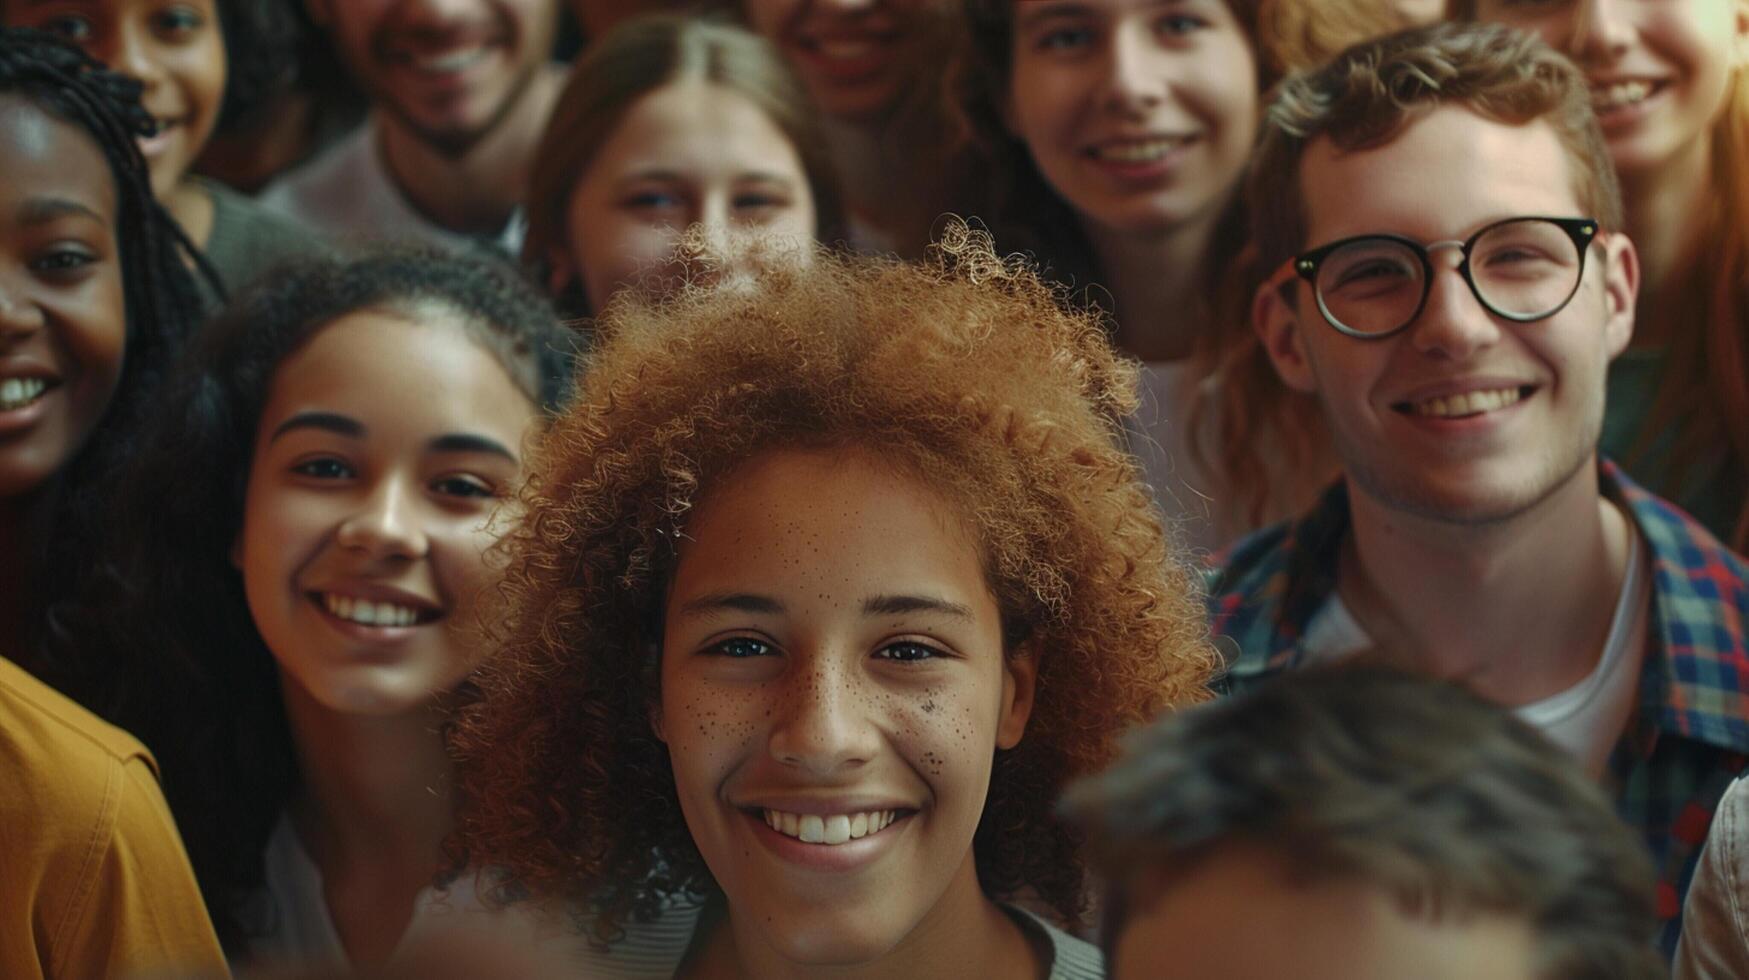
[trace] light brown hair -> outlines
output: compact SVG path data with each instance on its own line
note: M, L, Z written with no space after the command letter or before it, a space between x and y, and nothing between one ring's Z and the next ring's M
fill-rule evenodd
M1107 772L1070 789L1064 807L1087 827L1097 868L1112 883L1103 926L1108 949L1114 947L1133 909L1154 899L1158 880L1232 844L1258 846L1280 856L1301 880L1355 879L1388 892L1406 914L1430 921L1479 913L1523 918L1533 931L1542 980L1652 980L1669 975L1656 945L1655 875L1645 846L1569 754L1509 712L1458 686L1367 662L1296 671L1229 699L1171 716L1130 740L1124 759Z
M558 99L534 159L525 206L528 228L522 252L523 261L545 282L551 255L568 245L567 213L574 188L633 103L646 94L677 81L694 78L729 89L753 102L792 143L801 162L815 208L817 240L831 242L841 235L844 217L839 185L819 120L802 87L769 41L734 25L691 16L651 16L627 23L591 46L572 71ZM561 298L568 312L588 312L580 295Z
M1457 105L1506 124L1546 123L1566 150L1579 208L1607 229L1621 229L1624 209L1614 168L1590 104L1587 80L1576 66L1536 38L1503 26L1445 23L1403 31L1351 47L1322 68L1284 80L1269 110L1245 181L1252 237L1243 275L1254 287L1309 243L1301 163L1307 146L1323 138L1345 151L1384 145L1434 106ZM1253 330L1232 330L1214 360L1215 383L1208 384L1220 422L1217 437L1201 444L1225 481L1249 508L1264 509L1274 488L1316 471L1333 476L1337 469L1315 402L1281 383Z
M1214 664L1196 576L1169 555L1161 524L1132 458L1117 447L1119 417L1135 408L1134 370L1111 351L1094 316L1066 309L1028 266L997 259L986 238L955 224L926 264L816 254L811 267L770 267L750 284L687 287L664 303L615 301L598 326L605 340L580 380L581 398L552 428L533 465L526 522L511 536L502 649L477 675L482 700L461 710L455 734L463 800L456 842L471 863L504 869L516 888L572 900L587 910L598 938L610 940L629 916L653 916L666 896L715 894L716 887L683 822L667 748L651 730L665 594L689 516L728 472L761 453L786 448L852 448L873 452L917 475L961 514L980 548L1011 653L1024 641L1039 652L1036 705L1019 746L997 753L984 814L973 845L981 886L996 899L1031 893L1073 921L1084 905L1078 836L1055 819L1052 804L1063 784L1110 761L1119 735L1168 706L1201 701Z

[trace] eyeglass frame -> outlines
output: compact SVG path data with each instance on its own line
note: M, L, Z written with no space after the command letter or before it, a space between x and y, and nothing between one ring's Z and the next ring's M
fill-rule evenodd
M1459 247L1462 257L1457 270L1480 305L1491 314L1516 323L1536 322L1556 315L1570 303L1583 281L1587 254L1591 245L1605 232L1593 218L1524 215L1505 218L1482 227L1465 239L1440 240L1424 244L1405 236L1384 232L1350 236L1295 255L1286 260L1265 283L1266 288L1277 291L1293 273L1307 282L1322 318L1340 334L1362 340L1381 340L1397 335L1413 324L1425 309L1436 273L1431 256L1433 249ZM1531 315L1516 314L1498 309L1483 296L1474 279L1470 267L1471 249L1480 238L1495 228L1523 221L1543 221L1554 224L1566 232L1579 253L1579 267L1572 289L1560 303L1547 312ZM1414 310L1403 323L1388 331L1373 333L1356 330L1339 322L1328 309L1317 287L1317 276L1324 260L1339 249L1357 242L1375 240L1391 241L1405 246L1420 259L1424 276L1422 294Z

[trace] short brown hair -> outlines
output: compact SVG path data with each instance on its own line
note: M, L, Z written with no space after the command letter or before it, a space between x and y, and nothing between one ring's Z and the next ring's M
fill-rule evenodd
M815 238L830 242L842 232L844 212L836 173L820 123L803 87L768 41L740 27L695 16L664 15L640 18L616 29L591 46L572 71L556 103L532 164L525 207L528 225L522 252L524 263L538 270L567 239L566 216L574 187L630 107L639 97L674 82L693 77L729 89L753 102L793 144L809 185L816 216Z
M663 303L615 300L598 325L604 340L580 380L580 398L552 427L533 465L526 522L510 535L502 650L478 672L479 702L462 709L454 736L463 788L457 841L473 864L504 869L517 888L577 902L590 913L597 937L609 941L627 917L656 915L665 897L709 895L717 890L682 818L667 750L651 729L648 710L658 700L658 644L666 590L689 516L725 475L764 451L814 447L870 449L921 477L961 514L981 550L1011 653L1023 641L1038 652L1037 698L1025 739L997 755L974 851L981 886L995 898L1034 894L1072 922L1084 907L1079 835L1056 818L1053 803L1064 784L1109 762L1119 735L1168 706L1200 701L1214 665L1196 575L1169 554L1161 523L1133 459L1118 448L1119 417L1135 408L1135 370L1111 351L1096 316L1066 307L1027 265L997 258L986 237L952 225L932 261L918 264L817 252L810 267L772 267L753 282L708 288L700 279Z
M1374 664L1343 664L1286 674L1245 694L1170 717L1132 739L1124 760L1108 772L1070 789L1064 806L1089 828L1091 852L1114 889L1106 911L1105 940L1114 947L1134 900L1145 900L1151 873L1185 867L1229 843L1259 846L1284 858L1303 880L1356 879L1387 891L1407 914L1428 920L1479 913L1527 919L1537 943L1540 978L1650 980L1668 975L1656 946L1655 879L1649 852L1569 754L1506 710L1458 686Z
M1570 159L1578 204L1605 228L1619 230L1624 220L1621 193L1611 159L1593 111L1586 77L1573 63L1535 37L1501 25L1443 23L1404 31L1350 47L1323 68L1284 80L1267 114L1246 183L1253 237L1262 269L1273 269L1309 244L1301 165L1306 148L1319 138L1329 139L1339 150L1352 151L1387 144L1423 113L1439 105L1459 105L1492 120L1515 125L1541 120L1551 127Z

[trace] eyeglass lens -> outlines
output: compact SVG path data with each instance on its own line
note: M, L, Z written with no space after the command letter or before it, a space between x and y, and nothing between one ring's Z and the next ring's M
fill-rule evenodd
M1492 312L1514 320L1534 320L1558 311L1576 289L1581 271L1581 253L1567 230L1543 219L1508 221L1485 230L1474 242L1469 251L1469 279L1477 298ZM1386 238L1360 239L1331 252L1320 265L1316 282L1317 297L1326 314L1349 330L1363 334L1388 334L1408 324L1418 313L1429 287L1420 251L1409 244Z

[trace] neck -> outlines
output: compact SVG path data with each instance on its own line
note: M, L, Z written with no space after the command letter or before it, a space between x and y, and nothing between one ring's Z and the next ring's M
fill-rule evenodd
M1623 173L1622 180L1627 229L1638 256L1644 284L1639 296L1656 303L1666 292L1678 272L1690 264L1690 256L1705 227L1712 206L1710 141L1697 141L1674 160L1658 168L1656 172ZM1653 345L1667 342L1670 324L1667 317L1649 316L1636 319L1635 345Z
M281 674L287 713L298 755L301 778L300 792L292 805L293 824L312 859L321 870L331 916L354 962L374 962L388 955L409 922L417 895L433 881L438 867L441 842L453 825L452 769L438 730L442 715L440 706L430 703L397 716L377 717L337 712L317 702L293 680ZM354 915L358 909L369 909L370 916Z
M927 175L934 168L894 159L892 152L893 145L904 141L892 139L885 121L857 122L827 119L822 123L843 197L846 214L857 223L872 230L909 258L918 255L930 234L939 189L930 182Z
M1435 676L1461 679L1482 695L1506 705L1528 704L1567 689L1587 675L1599 660L1626 569L1631 530L1624 515L1598 493L1595 466L1585 466L1552 495L1521 515L1487 526L1441 524L1386 507L1350 483L1352 525L1339 568L1339 593L1383 653L1392 654Z
M1121 232L1083 221L1100 271L1099 283L1111 293L1117 330L1117 347L1144 361L1175 361L1189 356L1208 327L1214 287L1202 274L1202 262L1222 210L1212 207L1208 216L1180 223L1163 231Z
M530 170L549 115L563 81L562 70L549 65L537 73L508 112L493 127L459 155L431 144L392 113L379 111L373 116L385 165L395 184L413 207L438 226L455 233L487 236L499 234L523 199Z
M731 908L727 923L708 943L697 969L686 974L692 980L707 978L771 978L775 980L906 980L930 976L962 976L1039 977L1046 973L1045 951L1035 950L1018 924L984 894L977 881L972 855L969 850L964 864L934 908L893 949L873 961L852 966L832 967L795 963L767 945L758 926L736 918Z
M203 250L207 248L213 229L215 217L215 206L210 195L192 177L185 177L169 194L163 202L165 208L177 222L194 245Z

